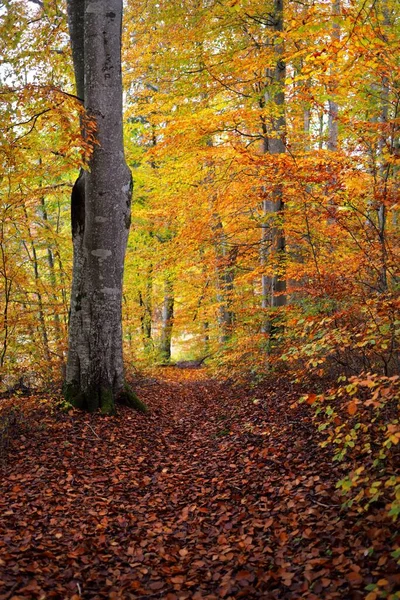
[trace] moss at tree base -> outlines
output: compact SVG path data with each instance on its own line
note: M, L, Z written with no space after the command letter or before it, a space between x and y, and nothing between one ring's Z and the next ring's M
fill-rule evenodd
M106 388L102 387L100 394L100 410L103 415L111 415L115 413L115 407L114 396L113 392L111 388Z
M103 415L111 415L115 414L115 401L114 394L111 388L103 387L100 389L100 393L96 390L89 392L85 392L81 391L76 383L64 383L63 388L63 394L66 401L72 406L78 409L93 413L99 409ZM132 389L126 383L123 390L115 399L118 403L126 406L144 414L148 414L149 410L145 403L141 401Z
M84 392L80 390L78 384L74 383L68 384L64 382L63 389L63 394L66 401L72 406L78 409L86 411L90 413L94 413L100 408L101 413L105 415L111 415L115 413L115 406L113 393L111 389L102 387L100 393L95 389L91 391Z
M149 414L149 409L145 403L141 400L139 398L129 385L125 384L124 389L117 398L118 402L135 410L144 414Z
M75 383L69 383L71 384L64 383L63 388L63 394L66 401L67 402L74 407L83 410L86 408L86 397L84 393L80 391L78 385Z

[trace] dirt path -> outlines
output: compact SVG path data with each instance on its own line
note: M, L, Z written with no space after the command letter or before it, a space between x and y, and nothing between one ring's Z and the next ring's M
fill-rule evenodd
M14 440L2 473L0 489L0 600L25 598L120 599L162 598L168 600L213 598L330 599L361 599L367 596L366 586L384 577L392 593L399 581L386 544L394 529L377 513L362 518L356 513L341 512L335 490L335 477L327 454L321 451L314 440L315 432L306 415L287 408L290 389L248 395L205 378L202 371L163 369L159 378L141 381L138 392L153 410L150 416L141 416L122 408L117 418L62 413L46 403L35 412L38 421Z

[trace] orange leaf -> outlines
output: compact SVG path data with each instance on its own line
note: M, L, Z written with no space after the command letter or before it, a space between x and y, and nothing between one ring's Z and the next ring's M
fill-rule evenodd
M361 575L357 572L356 571L352 571L346 575L347 578L349 582L354 584L357 585L361 583L362 583L363 579Z
M352 400L348 405L347 408L349 415L354 415L357 411L357 402L356 400Z

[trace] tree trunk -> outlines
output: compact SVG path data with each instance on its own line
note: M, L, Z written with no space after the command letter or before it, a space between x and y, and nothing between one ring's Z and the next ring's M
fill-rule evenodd
M328 101L329 108L328 119L328 141L327 146L329 151L334 152L338 152L338 124L339 106L335 98L337 91L337 76L335 64L332 69L331 76L332 79L329 87L329 91L331 96ZM340 27L338 23L334 21L332 27L331 39L333 43L339 43L341 38ZM340 0L333 0L332 5L332 17L337 19L340 15L341 11L341 4Z
M229 250L227 237L220 215L215 211L212 216L213 220L212 226L216 263L216 295L218 306L218 323L220 331L219 340L220 345L223 346L229 341L233 333L234 317L234 312L232 306L232 301L234 289L234 270L237 257L238 248L234 246Z
M162 362L169 362L171 358L171 346L174 315L174 294L173 283L168 275L165 281L164 298L162 312L161 341L160 339L160 355Z
M27 233L30 247L30 252L25 241L22 242L26 250L28 258L32 266L34 275L35 287L35 293L37 300L39 326L41 334L43 351L44 358L48 365L51 363L50 352L49 339L46 322L44 305L42 291L42 285L39 272L39 265L35 243L30 226L30 222L26 207L24 204L23 209Z
M283 261L286 247L282 220L284 212L284 203L282 185L276 184L263 202L263 220L261 234L261 265L265 266L273 259L275 263L275 272L273 276L262 275L262 308L265 312L270 308L286 306L286 282ZM275 155L284 154L286 150L285 135L286 130L284 85L286 69L283 57L283 42L275 43L275 39L273 38L275 60L276 64L275 68L267 70L268 81L263 106L267 106L270 102L274 104L277 116L270 119L271 125L267 125L263 118L263 152ZM273 29L275 35L283 31L283 0L274 0L273 20ZM261 329L263 333L271 333L273 328L271 319L269 315L263 321ZM272 93L268 92L270 87Z
M54 316L53 314L55 329L55 337L58 355L61 360L64 360L63 351L63 347L62 343L63 337L59 312L60 306L58 290L60 286L57 285L57 280L55 268L53 250L50 243L48 243L47 250L47 259L49 270L51 290L51 294L54 305ZM42 218L48 228L49 226L49 222L45 199L43 195L41 198Z
M151 348L153 348L152 331L152 301L153 279L153 268L151 263L146 274L144 295L140 289L138 293L139 297L139 305L141 310L141 314L140 318L141 326L142 339L144 351L147 351Z
M3 337L2 344L0 348L0 368L3 369L5 362L8 348L10 332L9 323L10 319L9 315L11 303L11 295L13 284L13 277L9 274L8 269L6 250L6 246L4 242L5 237L4 232L4 223L2 220L0 231L0 273L2 281L2 288L0 292L4 299L3 302L3 311L0 319L1 329Z
M384 150L387 145L392 148L394 144L387 144L387 134L386 127L389 117L389 83L388 78L385 74L381 79L380 102L381 108L379 120L382 127L378 143L378 155L377 159L379 166L379 173L378 177L379 181L380 195L381 199L386 199L388 188L388 180L390 172L390 166L384 156ZM387 259L386 234L387 209L384 201L379 204L377 211L378 229L380 249L380 261L379 292L386 292L388 288ZM387 31L391 25L388 7L386 0L383 0L381 9L383 20L383 31L382 38L387 44Z
M69 346L65 390L66 396L75 406L92 411L98 409L107 414L114 412L114 400L124 396L124 375L122 351L122 289L124 262L129 227L132 184L131 174L124 159L122 119L121 36L123 0L68 0L68 14L77 90L77 94L84 102L87 118L95 122L96 138L86 172L81 173L73 188L71 210L74 259L69 328Z
M331 80L328 86L328 91L330 95L328 102L328 132L327 149L331 152L336 153L339 149L339 142L338 138L339 130L338 125L339 105L336 100L338 83L337 65L335 65L336 59L335 57L330 74ZM336 213L335 200L334 196L336 192L337 184L337 178L333 164L332 166L328 166L327 193L330 198L328 204L328 215L327 222L330 226L336 222ZM339 45L341 37L341 30L339 24L334 20L333 22L331 36L331 43ZM331 8L333 19L337 19L340 15L341 11L341 0L333 0Z

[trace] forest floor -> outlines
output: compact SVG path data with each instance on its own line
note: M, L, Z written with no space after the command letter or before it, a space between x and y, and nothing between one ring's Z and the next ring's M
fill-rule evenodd
M379 509L360 515L354 510L344 510L334 486L341 473L333 466L328 449L320 449L308 405L290 409L292 389L283 383L276 389L266 387L250 392L207 378L203 370L160 369L154 377L140 380L136 391L152 410L148 417L121 407L116 418L59 410L51 399L39 396L20 401L25 417L20 422L0 466L0 600L37 599L209 599L308 599L373 600L381 596L371 588L374 583L392 595L400 586L400 578L395 561L391 556L394 526Z

